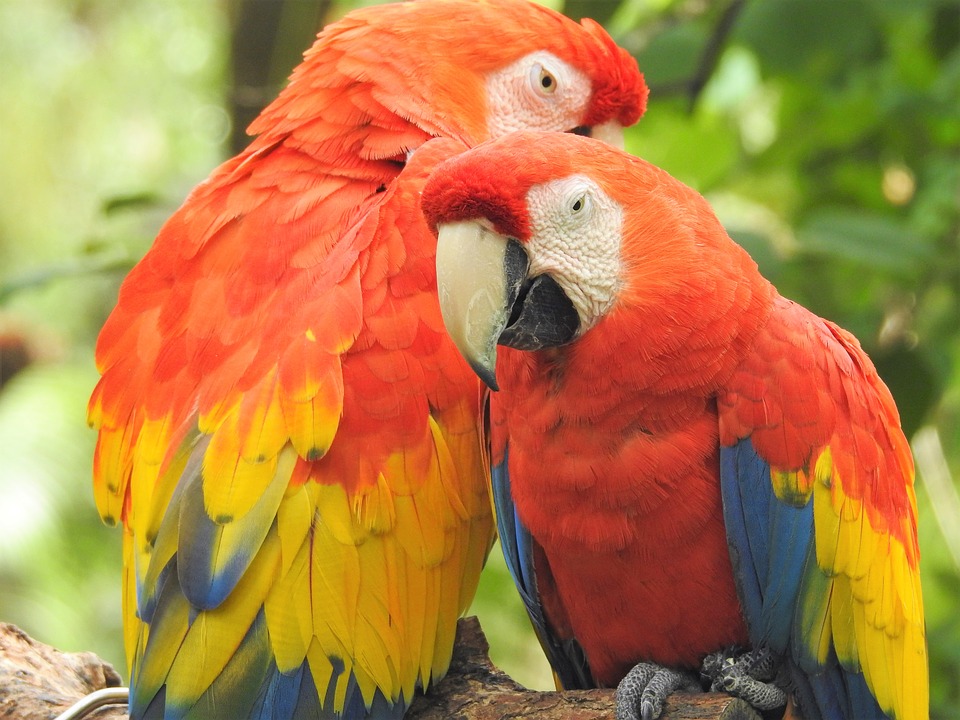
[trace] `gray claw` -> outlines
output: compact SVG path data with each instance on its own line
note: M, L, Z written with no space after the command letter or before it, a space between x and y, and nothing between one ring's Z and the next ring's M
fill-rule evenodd
M787 693L772 682L779 668L779 657L767 648L759 648L751 651L741 652L733 648L708 655L704 660L701 672L711 683L711 690L715 692L723 692L742 699L758 710L770 710L784 706L787 701Z
M628 673L618 685L616 693L616 720L654 720L662 714L666 697L678 689L692 691L700 691L698 679L692 673L663 667L652 663L639 663Z

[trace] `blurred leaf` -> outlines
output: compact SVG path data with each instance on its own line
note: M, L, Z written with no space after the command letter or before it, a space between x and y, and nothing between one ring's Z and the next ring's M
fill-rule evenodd
M651 39L649 43L637 56L638 63L652 92L652 97L657 98L657 88L671 85L687 80L695 74L700 55L708 37L708 30L700 25L693 25L685 23L669 27ZM649 114L644 122L650 119Z
M578 21L584 17L591 17L605 26L620 5L620 0L565 0L562 5L562 13Z
M739 23L736 38L754 49L767 72L797 75L807 75L813 72L836 72L845 68L853 59L872 55L877 49L873 31L874 11L871 3L865 0L845 0L841 2L826 0L765 0L760 2L749 3Z
M490 656L495 665L524 686L531 689L550 690L555 688L549 666L541 650L533 629L505 563L500 546L496 544L492 549L484 569L476 597L468 612L478 617L490 643Z
M776 252L770 239L764 235L748 230L739 230L727 228L728 232L733 240L746 250L757 264L762 275L776 286L783 263L783 258Z
M880 268L907 273L916 270L920 263L931 256L930 249L922 241L907 230L904 224L882 216L840 208L813 211L797 231L800 248L810 253L816 253L853 261L863 266Z
M115 196L105 199L102 205L102 210L104 214L109 214L120 211L127 210L136 210L156 206L160 201L160 197L158 193L154 192L143 191L140 192Z
M17 375L0 393L0 457L4 458L0 480L0 575L15 581L0 594L0 619L18 624L38 638L69 650L95 650L122 669L119 602L120 534L101 524L91 494L90 465L95 437L85 423L85 403L96 376L90 360L81 364L35 364Z
M132 268L133 262L129 256L112 252L91 256L79 256L57 263L53 263L16 276L0 279L0 306L16 294L45 287L55 282L87 275L114 273L126 273Z
M960 46L960 2L948 3L936 3L932 20L931 44L940 59L945 59Z
M731 170L738 158L738 143L736 130L722 118L699 110L695 116L691 116L674 104L670 106L659 105L656 113L649 113L641 123L627 132L626 145L628 151L666 170L675 177L703 193L718 182Z
M923 354L915 348L912 349L899 345L881 352L874 353L872 359L880 376L888 386L895 400L900 414L901 424L908 438L913 436L927 420L943 390L941 379L931 366Z

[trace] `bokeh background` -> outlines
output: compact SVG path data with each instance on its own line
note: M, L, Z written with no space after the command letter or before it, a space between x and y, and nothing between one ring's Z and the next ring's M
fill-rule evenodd
M893 391L917 460L924 590L929 635L934 718L955 717L960 706L960 505L955 478L960 464L960 1L944 0L554 0L548 3L572 16L594 16L637 57L652 89L648 115L628 135L628 149L663 167L707 196L734 238L746 247L781 292L856 333ZM92 358L96 333L114 303L119 282L190 188L245 142L244 129L259 107L273 97L319 27L360 3L343 0L2 0L0 18L0 617L65 650L94 650L122 669L119 599L119 533L101 526L90 494L90 466L94 437L85 422L85 402L97 378ZM496 549L475 602L498 664L529 686L550 687L549 675Z

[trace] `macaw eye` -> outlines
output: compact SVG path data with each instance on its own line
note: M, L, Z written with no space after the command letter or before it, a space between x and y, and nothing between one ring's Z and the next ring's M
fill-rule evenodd
M531 80L535 88L540 94L547 95L553 94L556 91L558 83L556 77L539 63L537 63L531 69Z
M567 198L566 207L569 214L568 217L572 222L581 223L588 222L592 212L592 198L589 190L580 189L576 194L572 194Z

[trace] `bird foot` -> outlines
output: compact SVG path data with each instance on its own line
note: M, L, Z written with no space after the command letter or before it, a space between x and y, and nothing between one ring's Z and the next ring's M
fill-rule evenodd
M767 648L743 651L733 647L707 656L702 663L701 675L710 685L710 690L714 692L723 692L746 701L754 708L762 711L775 709L785 706L787 701L787 693L773 682L780 665L779 657Z
M638 663L620 682L616 691L616 720L655 720L662 713L667 696L676 690L701 691L699 679L692 673L664 667L651 663Z

